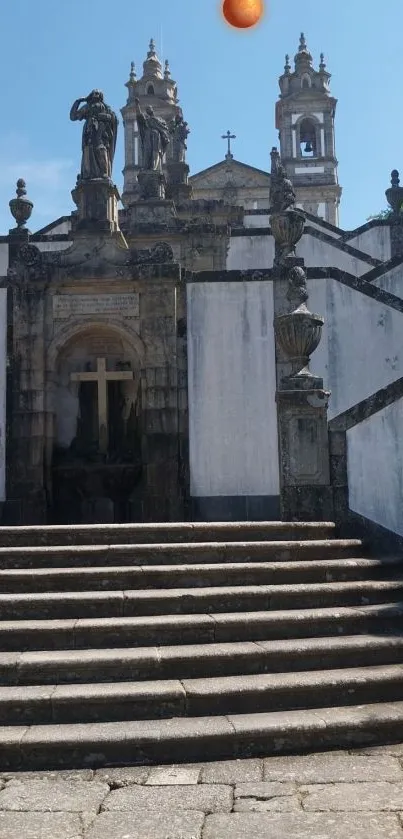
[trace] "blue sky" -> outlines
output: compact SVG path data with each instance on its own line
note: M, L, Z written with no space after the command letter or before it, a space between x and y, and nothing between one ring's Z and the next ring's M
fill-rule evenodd
M160 57L170 59L172 75L178 83L181 104L191 129L188 158L192 173L220 161L226 152L221 136L228 128L237 135L233 150L236 158L259 168L269 169L269 150L278 141L273 118L285 53L295 54L300 31L304 31L316 65L323 50L331 77L331 92L339 99L336 117L336 148L339 161L339 179L343 189L340 223L344 228L353 229L386 205L384 195L392 168L403 169L403 116L401 82L401 34L403 26L403 0L386 0L382 5L370 0L267 0L264 22L253 30L239 32L228 27L220 17L221 0L70 0L61 3L52 0L2 0L0 65L2 129L0 136L0 232L6 232L13 223L7 207L19 175L27 180L29 196L35 205L30 229L34 230L72 209L71 195L80 161L81 126L69 121L69 111L74 98L87 95L94 86L104 90L106 100L117 112L124 104L131 59L140 70L151 36L155 37ZM120 188L122 184L123 134L121 123L113 177Z

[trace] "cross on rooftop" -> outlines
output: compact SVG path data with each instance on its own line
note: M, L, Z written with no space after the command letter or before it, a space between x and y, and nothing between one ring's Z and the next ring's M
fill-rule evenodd
M221 136L223 137L221 138L227 140L228 144L228 150L226 155L226 159L231 159L233 158L233 154L231 152L231 141L232 139L236 139L236 135L234 134L230 134L232 133L228 130L226 134Z

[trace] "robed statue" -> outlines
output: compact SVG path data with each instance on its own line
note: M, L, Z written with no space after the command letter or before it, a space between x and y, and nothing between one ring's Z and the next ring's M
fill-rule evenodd
M81 179L111 178L112 168L116 145L118 121L116 114L104 101L103 92L94 89L87 98L80 98L75 101L70 112L71 121L84 120L82 139L82 152Z
M141 110L139 99L135 100L137 120L139 131L142 150L142 169L150 171L162 171L162 163L164 155L168 147L170 139L170 132L166 121L160 118L155 115L152 106L147 107L145 113Z
M185 162L187 147L187 138L190 132L188 124L184 119L182 113L180 112L171 123L170 130L173 140L173 159L177 162Z

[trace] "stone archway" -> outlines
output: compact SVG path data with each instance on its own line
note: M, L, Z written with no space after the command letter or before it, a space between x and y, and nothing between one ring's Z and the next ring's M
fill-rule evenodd
M54 521L61 523L134 520L132 507L141 481L142 466L141 455L141 373L142 359L130 335L125 331L104 323L92 324L87 323L65 335L65 341L50 348L48 363L52 370L53 438L51 442L51 475Z

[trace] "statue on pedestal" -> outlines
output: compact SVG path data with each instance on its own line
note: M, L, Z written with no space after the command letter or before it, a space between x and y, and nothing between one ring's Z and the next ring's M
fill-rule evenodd
M70 112L71 121L85 120L82 138L82 150L81 179L85 180L105 178L111 179L112 168L116 145L118 121L117 116L109 106L105 104L103 93L98 90L94 90L85 98L80 98L75 101Z
M186 155L187 147L186 143L190 130L187 122L184 121L182 113L178 113L170 125L170 132L173 138L173 160L176 162L184 163Z
M142 150L142 169L147 171L162 172L162 161L169 144L170 134L167 123L161 118L157 117L154 113L152 106L147 106L145 113L141 110L139 99L135 99L136 111Z

